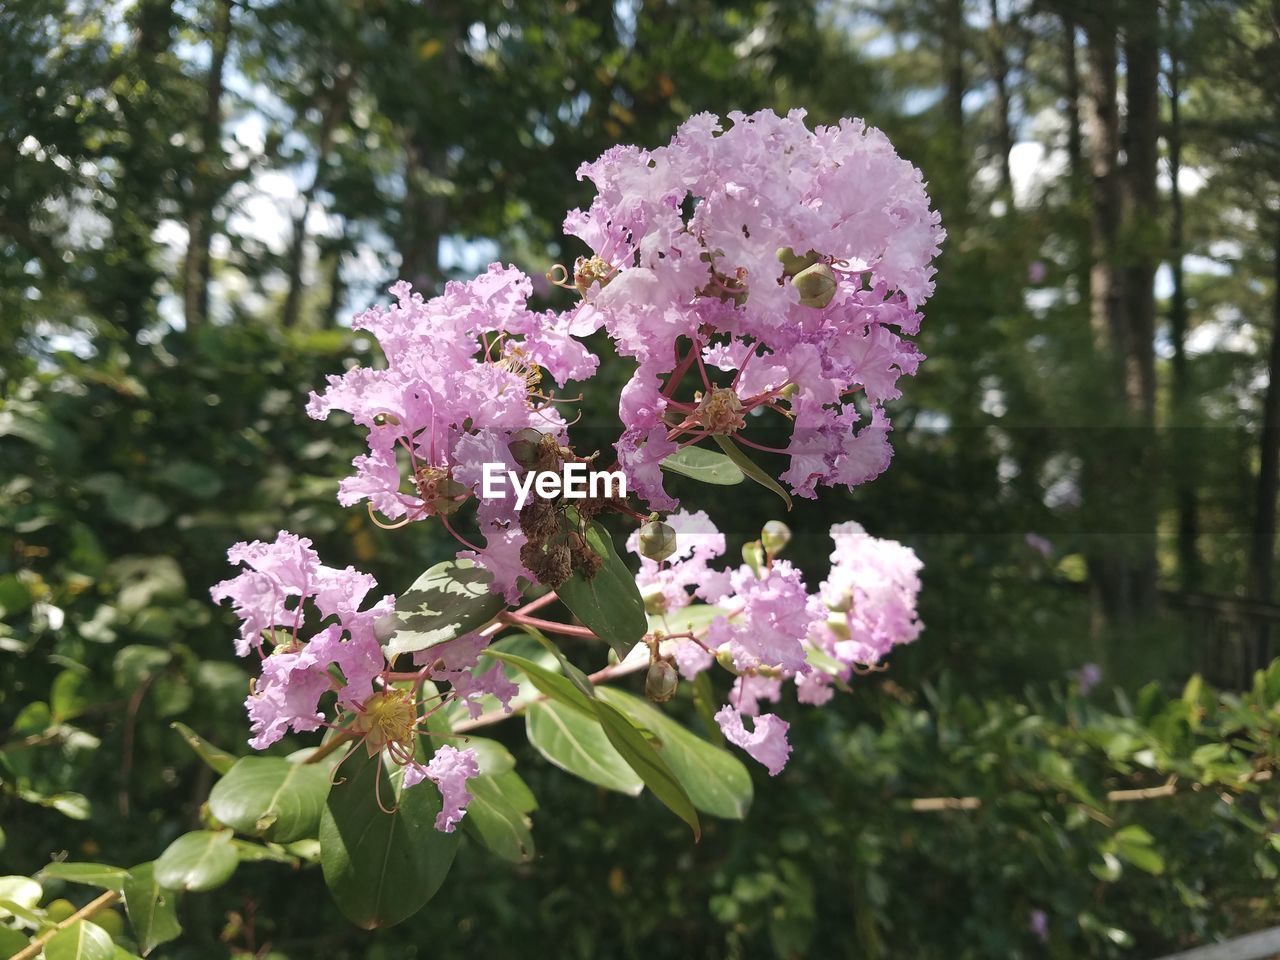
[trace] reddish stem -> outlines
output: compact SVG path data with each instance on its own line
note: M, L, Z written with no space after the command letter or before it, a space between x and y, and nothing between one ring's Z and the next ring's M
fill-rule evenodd
M527 626L548 632L590 639L600 639L597 635L587 627L570 625L528 616L512 612L508 612L499 615L499 619L514 626Z

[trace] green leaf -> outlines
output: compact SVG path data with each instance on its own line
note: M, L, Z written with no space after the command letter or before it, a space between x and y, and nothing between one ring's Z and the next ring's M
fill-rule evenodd
M43 894L43 889L40 883L29 877L18 875L0 876L0 899L19 907L27 909L35 907L39 902ZM0 919L7 915L4 909L0 909Z
M608 703L596 698L593 702L597 716L610 742L659 800L690 826L696 840L700 838L700 827L696 811L687 792L655 748L624 714Z
M462 746L475 752L481 774L493 776L512 771L515 766L515 758L505 746L498 741L486 738L467 736Z
M330 772L324 765L292 763L282 758L252 756L239 759L228 773L214 785L209 797L209 809L218 820L242 833L285 843L315 834L330 785Z
M358 750L342 769L347 777L332 788L320 824L321 863L325 880L340 910L353 922L366 930L400 923L421 909L440 887L448 873L456 851L459 834L436 831L434 821L442 806L439 791L426 782L401 792L402 768L389 778L380 758ZM384 813L378 806L379 796L383 802L393 813Z
M567 772L599 786L634 796L642 791L644 783L613 746L596 718L552 700L530 704L526 711L526 731L529 742L549 761Z
M118 651L114 661L114 673L117 687L127 693L131 693L170 663L173 654L168 650L152 646L135 644L124 647Z
M537 800L523 779L514 770L492 776L493 781L501 788L508 801L521 813L530 813L538 809Z
M59 879L68 882L92 886L120 892L129 873L125 869L105 864L89 862L76 863L70 862L54 862L49 864L40 871L42 876Z
M743 482L745 476L742 470L725 454L694 446L690 446L677 451L664 459L661 463L662 468L708 484L723 485L735 485Z
M155 862L147 862L130 868L123 887L123 900L140 952L145 956L158 945L176 939L183 932L176 913L177 892L160 886L155 877Z
M515 667L525 674L536 689L551 699L593 716L593 697L589 696L566 678L526 658L504 651L488 648L481 653Z
M11 956L18 953L29 944L29 937L24 933L12 927L0 925L0 956Z
M604 527L593 521L586 530L586 541L605 562L589 581L576 572L558 588L557 595L582 623L611 645L621 658L644 636L648 626L643 600L633 575L614 550L612 539Z
M491 591L491 575L468 559L438 563L424 572L396 602L395 629L386 645L387 657L392 660L398 655L428 649L484 626L506 606L503 597Z
M99 926L87 920L80 920L60 930L45 943L44 950L44 960L111 960L115 955L115 946L109 934Z
M467 782L467 789L472 795L462 825L472 837L500 858L516 863L528 862L534 857L535 849L530 820L507 795L503 787L492 777L482 775Z
M696 808L710 815L741 820L749 810L753 796L752 780L744 764L733 754L702 739L648 702L620 690L601 688L600 697L618 709L634 723L650 732L656 739L651 742L682 785Z
M61 672L56 676L51 686L49 701L52 718L55 722L67 721L79 715L87 705L88 699L85 694L86 681L84 675L77 671L68 669Z
M714 435L714 439L733 463L740 468L746 476L780 496L786 505L788 510L792 510L792 499L785 489L748 456L730 437Z
M524 631L535 640L556 659L564 675L587 696L594 696L593 685L588 677L564 655L560 648L543 633L534 627L526 626Z
M231 830L214 831L202 830L190 832L176 839L155 862L154 879L162 886L174 890L204 891L213 889L225 883L235 871L239 860L231 841L233 836Z
M192 750L216 773L225 774L234 766L237 758L233 755L222 750L203 738L188 726L180 722L175 722L170 724L171 729L177 731Z

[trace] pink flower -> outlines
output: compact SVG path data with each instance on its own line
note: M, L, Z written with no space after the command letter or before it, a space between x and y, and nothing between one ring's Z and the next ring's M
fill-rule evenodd
M435 819L435 829L451 834L463 818L472 796L467 789L467 781L480 775L476 752L472 749L459 750L449 745L440 745L427 765L412 763L406 766L404 774L404 785L406 789L421 783L424 779L432 781L439 789L442 799L442 808Z
M359 609L376 583L373 577L351 568L337 569L322 565L310 541L281 530L274 542L237 543L228 552L229 561L247 566L237 576L215 585L210 592L216 603L230 599L243 624L235 647L242 656L263 645L264 634L269 634L275 649L262 660L262 672L245 704L254 734L249 744L260 750L279 740L289 730L307 733L324 723L318 700L327 692L335 689L339 706L355 709L373 693L374 680L386 666L374 622L394 612L394 596L388 595L366 610ZM337 666L340 680L330 670Z
M673 508L657 466L680 434L735 433L743 427L741 412L782 404L807 411L803 423L798 415L787 451L793 460L784 478L799 495L812 497L817 484L856 485L876 476L889 464L888 421L881 404L898 396L897 379L914 374L923 356L905 339L919 330L919 307L932 292L933 262L944 236L918 170L897 156L886 137L855 119L809 131L799 110L782 117L768 111L731 115L729 128L707 113L689 118L668 145L652 150L617 146L578 170L598 188L590 208L569 213L564 230L586 242L609 275L589 289L576 314L587 324L604 326L620 354L640 361L620 407L624 428L617 451L634 489L656 509ZM680 408L688 428L673 428L659 418L672 401L660 395L660 382L677 368L681 338L688 338L704 364L735 375L730 383L713 381L700 367L704 403ZM861 390L873 414L863 426L850 394Z
M375 335L387 360L384 369L356 367L341 376L328 376L325 390L311 394L307 411L317 420L342 410L368 431L369 452L354 459L355 473L340 483L339 501L348 506L363 500L389 521L419 521L435 515L446 518L479 492L480 464L511 461L507 447L515 433L529 428L567 443L565 419L544 394L555 384L593 375L598 361L577 338L595 330L589 318L531 311L525 304L532 291L531 280L520 271L494 263L485 273L465 284L450 282L440 296L426 301L403 282L390 288L397 302L389 308L374 307L354 319L353 326ZM518 557L524 539L518 528L511 497L480 504L480 525L487 544L471 555L494 575L494 587L512 601L518 596L517 578L528 575Z
M742 749L750 756L765 766L771 776L776 776L786 765L791 749L786 735L790 724L773 714L764 714L754 717L753 730L746 731L741 714L727 705L715 714L715 719L726 739Z

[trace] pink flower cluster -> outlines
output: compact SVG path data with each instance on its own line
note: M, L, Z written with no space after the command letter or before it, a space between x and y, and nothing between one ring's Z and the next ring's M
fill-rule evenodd
M513 268L491 264L486 273L466 283L449 282L442 295L427 301L402 282L391 289L398 302L388 309L374 307L355 318L352 326L374 334L386 359L386 368L355 367L341 376L329 376L326 390L311 395L307 412L320 420L343 410L368 431L369 452L355 459L355 474L340 482L338 500L348 506L363 500L388 520L407 522L438 515L445 523L466 499L477 494L479 525L487 543L469 555L491 572L496 589L515 602L518 576L530 577L518 554L524 542L511 498L478 499L483 463L493 462L518 470L507 445L516 433L529 427L567 444L566 422L541 391L544 371L559 384L593 375L598 361L575 337L592 331L574 316L532 312L526 305L533 288L528 277Z
M246 704L253 734L249 744L260 751L279 741L288 731L310 732L328 724L319 704L325 693L334 692L338 709L373 718L383 740L394 744L397 730L406 753L411 755L417 707L407 697L388 698L387 665L378 634L378 622L394 613L395 596L387 595L365 609L360 609L376 584L374 578L351 567L342 570L323 565L309 540L281 530L274 542L237 543L228 552L229 561L245 569L210 589L216 604L229 600L242 622L236 650L243 657L255 651L261 656L261 674L252 685ZM450 833L465 811L467 800L466 779L479 775L474 752L445 746L440 746L427 766L410 760L405 765L405 787L430 779L438 785L445 802L436 827ZM449 662L428 675L454 681L453 696L464 701L488 692L511 697L515 688L503 677L474 679ZM468 662L474 665L478 651L472 651ZM382 714L388 701L394 709Z
M738 674L729 701L715 716L725 736L776 775L784 767L790 752L787 721L759 710L760 701L778 702L784 681L793 680L800 703L821 704L831 699L834 685L846 683L856 671L879 662L893 647L915 640L923 627L916 614L921 564L912 550L897 542L871 537L857 523L836 524L830 531L835 544L829 576L810 594L798 569L785 560L772 559L758 570L748 564L717 570L708 565L725 551L724 539L704 512L678 512L665 521L676 531L676 552L661 564L641 556L638 583L661 620L676 625L688 618L677 615L697 598L714 607L714 616L699 637L664 640L661 653L672 658L683 676L689 680L718 660ZM638 553L638 537L633 535L628 547ZM752 730L747 729L743 718L753 718ZM683 633L677 625L668 633Z
M658 463L678 447L668 415L682 417L691 441L699 435L737 433L750 412L765 408L784 409L795 422L785 449L791 463L783 478L798 495L813 497L818 484L853 486L883 472L891 456L884 403L899 396L897 378L914 374L923 357L905 337L919 331L919 307L932 292L933 260L944 236L917 169L897 155L884 134L850 118L810 132L799 109L782 118L769 111L730 115L731 128L707 113L689 118L668 145L654 150L617 146L579 170L599 191L588 210L569 213L564 229L587 243L595 256L578 273L592 282L577 315L589 325L603 325L622 354L640 362L620 401L624 430L618 452L641 494L658 510L677 506L663 489ZM696 361L706 394L682 404L667 387ZM729 385L716 384L705 367L734 372ZM861 392L870 414L859 413L852 397Z

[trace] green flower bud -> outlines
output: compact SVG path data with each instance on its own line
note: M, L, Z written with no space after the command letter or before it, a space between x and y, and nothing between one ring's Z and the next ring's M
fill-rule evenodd
M820 256L816 251L810 250L804 255L797 255L791 247L778 248L776 256L778 260L782 264L784 276L792 278L817 262Z
M648 669L645 682L645 694L650 700L660 703L670 700L675 694L679 680L677 672L670 662L660 659L652 662Z
M661 590L655 590L654 592L642 595L646 613L650 616L659 616L667 612L667 601L665 596Z
M850 639L850 633L847 615L842 612L833 612L827 619L827 626L839 639Z
M718 665L727 671L739 676L739 672L735 665L733 655L729 650L725 649L716 652L715 657Z
M815 263L794 276L793 283L800 295L800 301L802 305L820 309L826 307L834 297L837 285L834 270L826 263Z
M766 556L761 541L754 541L742 545L742 560L750 567L758 578L761 574L766 562Z
M774 520L766 523L762 531L761 543L766 553L771 557L780 555L791 539L791 531L787 525L779 521Z
M671 556L676 551L676 534L674 529L668 524L658 521L649 521L640 528L639 535L640 554L649 559L660 562Z

